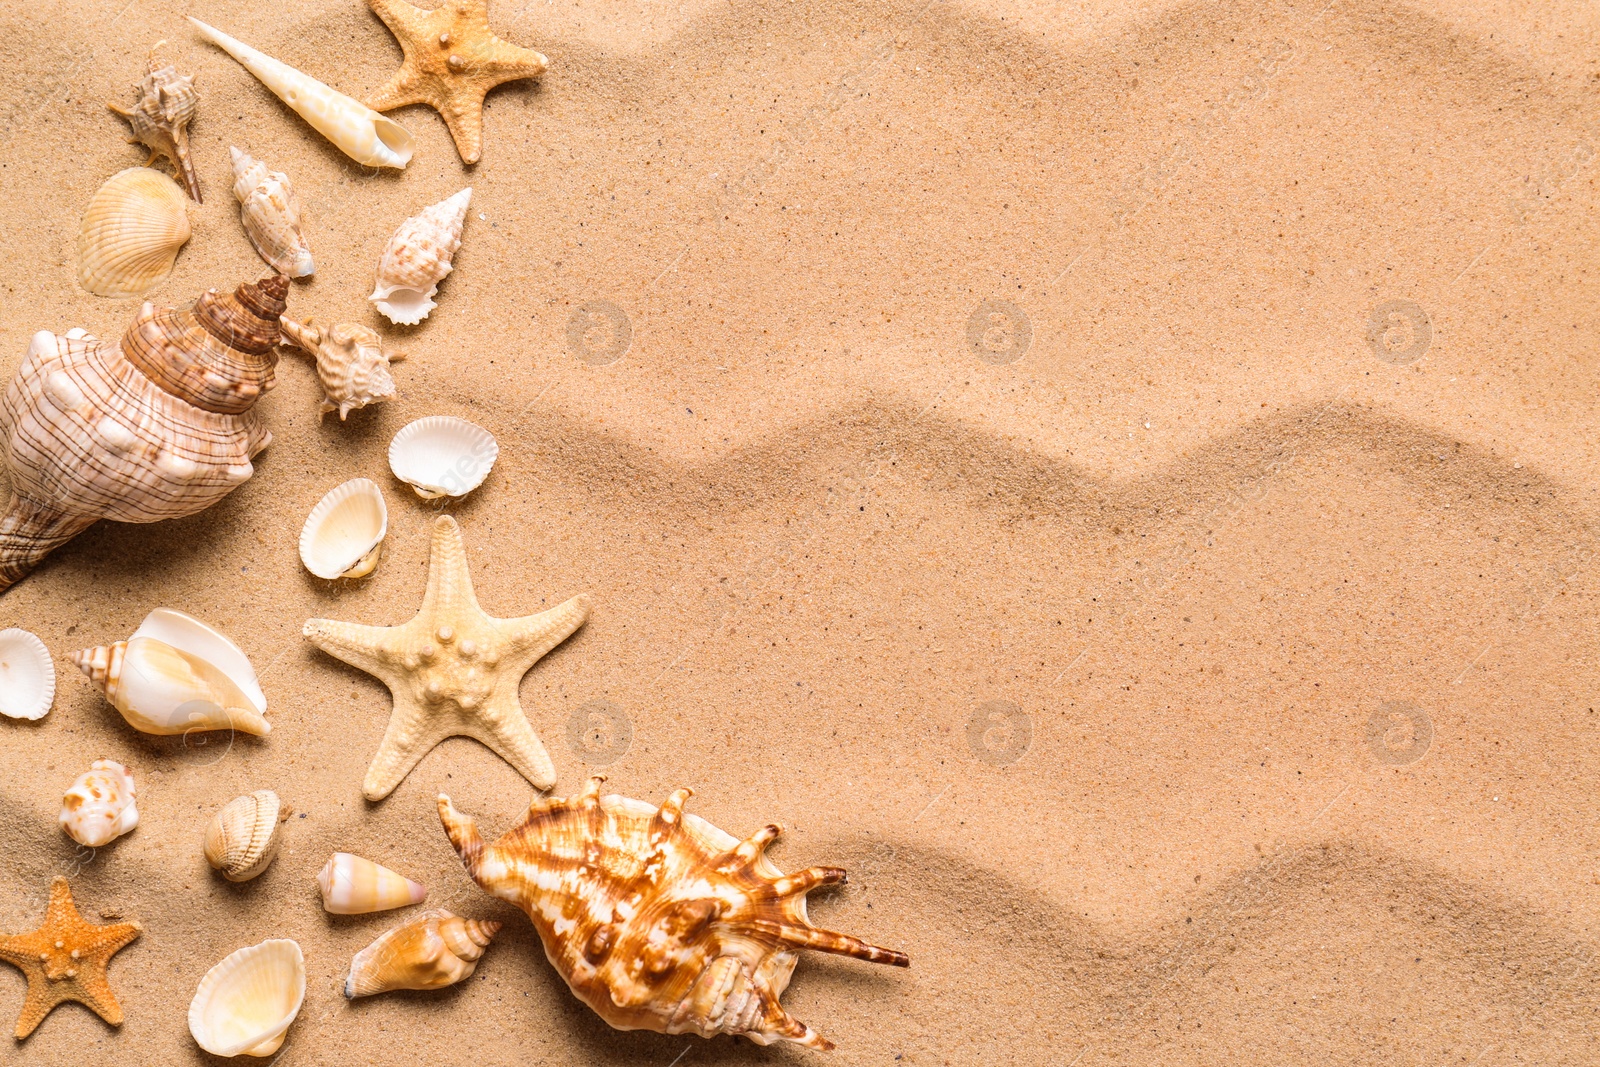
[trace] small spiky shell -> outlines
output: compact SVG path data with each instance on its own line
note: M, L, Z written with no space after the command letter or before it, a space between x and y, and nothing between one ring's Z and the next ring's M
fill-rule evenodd
M301 227L301 204L287 176L280 172L272 171L263 163L235 147L230 147L235 178L233 191L240 204L241 223L251 243L264 260L277 271L292 278L307 277L314 273L315 263Z
M439 284L453 269L452 260L460 245L463 227L472 192L470 186L403 222L386 246L377 269L374 292L368 297L392 323L413 325L425 318L437 304L432 298L437 293Z
M470 978L491 940L502 926L499 922L463 919L444 909L435 909L385 933L353 957L343 992L348 999L395 990L433 990Z
M423 886L388 868L356 855L338 852L329 859L317 876L325 910L331 914L362 914L402 907L422 902L428 893Z
M280 322L284 343L314 356L317 374L325 395L320 409L323 414L337 410L342 422L350 411L395 398L396 386L389 369L390 363L405 358L400 353L386 353L377 332L360 324L339 323L327 328L316 327L285 317Z
M79 285L92 294L107 297L128 297L141 295L168 275L183 244L192 236L184 191L162 172L139 166L115 174L100 187L84 211L77 240Z
M59 821L66 833L81 845L97 849L138 826L139 814L135 801L136 787L130 770L119 762L100 758L91 764L91 769L78 777L64 795Z
M741 1034L763 1045L783 1039L822 1050L833 1045L790 1015L779 1004L802 947L898 966L909 966L907 955L810 925L805 904L807 891L846 880L842 868L816 867L785 877L765 855L765 848L782 831L770 824L743 842L681 809L692 791L677 789L661 807L598 792L603 778L594 777L577 798L536 798L522 823L492 844L485 844L474 822L456 812L447 795L438 798L441 821L470 875L487 891L527 912L551 962L576 995L616 1029L648 1029L662 1033Z
M204 839L203 852L210 866L231 882L250 881L265 871L277 854L281 838L279 816L281 804L277 794L270 790L261 790L235 798L221 808L208 825Z
M196 112L199 97L193 86L193 76L179 76L172 65L156 68L153 47L148 73L138 87L139 96L131 110L108 103L110 109L128 121L132 129L132 141L146 146L151 151L146 166L163 156L173 163L191 198L198 203L203 201L191 159L187 128Z

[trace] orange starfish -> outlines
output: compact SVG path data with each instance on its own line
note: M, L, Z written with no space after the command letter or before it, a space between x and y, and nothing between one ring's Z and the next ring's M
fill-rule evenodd
M0 938L0 958L22 969L28 981L26 1000L15 1031L17 1040L25 1039L56 1006L68 1000L84 1004L113 1026L122 1025L124 1014L108 983L105 970L112 956L142 934L139 923L119 923L100 927L84 921L75 907L67 879L58 875L53 881L45 922L33 933Z
M434 108L444 118L464 163L476 163L481 157L482 109L485 94L503 82L536 77L547 69L547 58L540 53L502 41L489 29L486 0L448 0L436 9L421 9L404 0L368 0L370 7L383 20L400 43L405 57L400 71L367 102L374 110L385 111L420 102Z

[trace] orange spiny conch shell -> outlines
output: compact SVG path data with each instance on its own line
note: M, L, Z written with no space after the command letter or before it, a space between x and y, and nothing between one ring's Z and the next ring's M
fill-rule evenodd
M640 801L599 792L603 778L594 777L577 798L536 798L521 825L486 845L473 821L457 812L445 794L438 798L441 821L470 875L487 891L524 909L537 929L549 959L576 995L615 1028L701 1035L741 1034L763 1045L781 1039L824 1050L833 1044L791 1016L778 1003L803 947L896 966L909 966L907 955L810 925L805 895L816 887L844 883L845 870L818 866L786 877L764 854L781 827L768 825L743 842L681 809L692 791L677 789L659 809Z
M343 991L348 999L395 990L433 990L457 983L473 975L479 960L502 925L498 922L463 919L444 909L434 909L382 935L353 958Z
M106 343L80 330L36 333L0 404L0 453L10 473L11 501L0 519L0 593L25 575L48 553L102 518L140 524L191 515L210 507L253 475L252 459L272 440L253 405L273 383L288 279L277 274L224 295L210 290L187 309L159 311L147 302L126 334Z

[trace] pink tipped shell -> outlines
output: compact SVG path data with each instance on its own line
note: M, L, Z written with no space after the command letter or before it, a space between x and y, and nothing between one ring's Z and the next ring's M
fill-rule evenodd
M332 914L361 914L398 908L420 903L426 898L427 891L422 885L372 861L352 854L340 852L334 854L324 866L317 877L325 910Z

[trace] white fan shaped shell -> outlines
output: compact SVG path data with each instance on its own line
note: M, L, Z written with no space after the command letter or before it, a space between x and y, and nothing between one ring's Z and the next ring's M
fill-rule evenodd
M488 476L498 456L498 443L489 432L466 420L450 416L431 416L409 424L396 434L389 447L389 463L395 476L411 485L422 499L436 499L444 496L461 497L478 487Z
M362 577L371 573L377 564L379 547L387 533L387 510L381 488L369 478L354 479L334 488L313 508L302 530L299 546L301 559L307 570L319 578Z
M36 720L47 714L53 705L56 686L55 668L47 648L37 636L27 631L13 628L0 631L0 713L12 718Z
M158 608L149 614L130 638L151 637L208 663L227 676L259 714L266 714L267 701L256 674L245 653L228 637L196 618L172 609Z
M294 940L274 939L237 950L215 965L202 979L188 1011L190 1033L204 1050L219 1056L270 1056L280 1048L287 1030L301 1008L306 988L303 952Z

